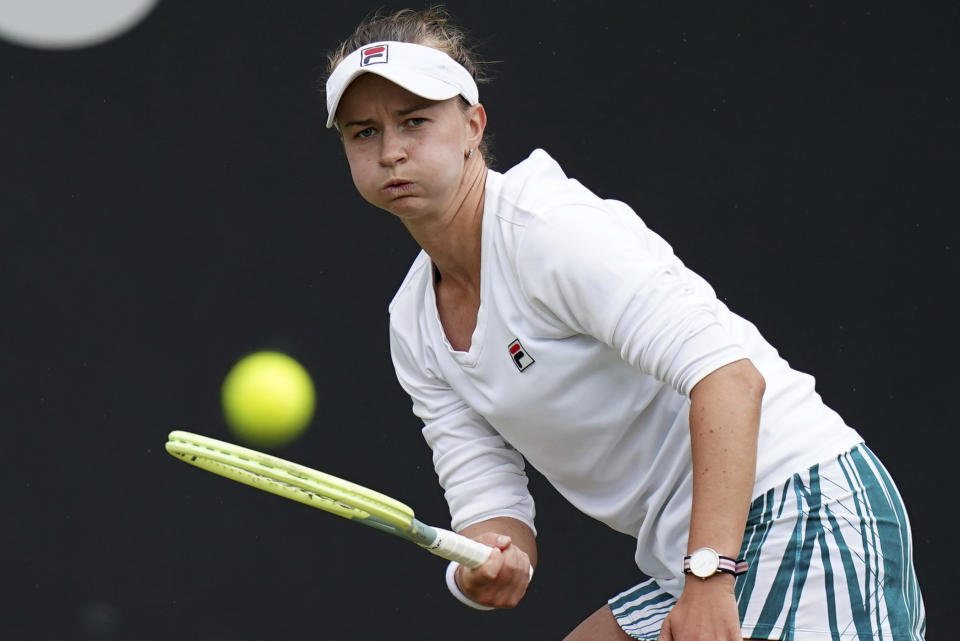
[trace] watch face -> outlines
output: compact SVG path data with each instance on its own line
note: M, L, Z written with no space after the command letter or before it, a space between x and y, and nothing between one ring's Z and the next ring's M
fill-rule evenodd
M691 554L689 562L690 572L697 577L704 578L711 576L716 572L719 566L719 556L717 552L710 548L700 548Z

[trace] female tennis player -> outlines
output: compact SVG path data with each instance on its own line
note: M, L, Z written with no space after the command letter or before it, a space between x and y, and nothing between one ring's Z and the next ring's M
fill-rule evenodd
M487 118L477 92L478 64L442 9L379 14L363 22L331 55L326 90L328 125L339 132L356 188L367 201L399 218L422 248L390 306L391 348L398 380L412 400L450 508L453 528L497 548L487 563L474 571L451 563L446 577L453 595L473 608L513 607L523 598L536 559L534 508L524 471L525 461L534 466L579 510L637 539L635 562L642 574L638 584L613 597L567 636L570 641L653 639L688 641L759 639L923 639L926 619L913 567L909 524L895 485L858 434L821 401L809 376L791 369L750 323L733 313L625 203L601 199L572 178L542 149L502 174L487 167L484 139Z

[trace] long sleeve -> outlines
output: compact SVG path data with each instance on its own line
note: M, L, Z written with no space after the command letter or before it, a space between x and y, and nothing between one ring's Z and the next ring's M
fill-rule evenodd
M433 463L450 509L452 526L456 531L476 522L497 516L507 516L518 519L534 529L535 507L528 490L523 457L500 436L483 417L473 410L430 368L423 365L431 359L421 349L416 357L410 344L401 337L402 332L392 325L391 332L391 353L399 382L411 397L414 413L424 422L423 435L433 452Z

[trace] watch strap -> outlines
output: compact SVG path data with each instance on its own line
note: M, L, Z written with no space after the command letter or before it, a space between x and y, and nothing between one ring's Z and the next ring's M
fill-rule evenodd
M735 559L727 557L718 554L719 562L717 572L724 572L736 576L743 574L749 569L749 563L744 559ZM690 559L691 555L685 555L683 559L682 569L684 573L690 573Z

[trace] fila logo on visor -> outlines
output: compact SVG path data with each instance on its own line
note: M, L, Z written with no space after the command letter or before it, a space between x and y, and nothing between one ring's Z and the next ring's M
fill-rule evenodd
M519 371L523 371L536 362L534 360L521 345L517 338L508 345L508 350L513 360Z
M388 45L378 45L376 46L367 48L361 51L361 67L379 63L388 63Z

